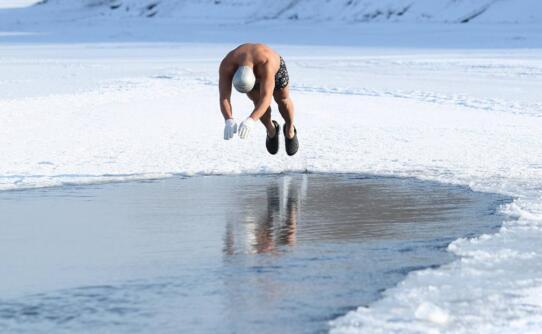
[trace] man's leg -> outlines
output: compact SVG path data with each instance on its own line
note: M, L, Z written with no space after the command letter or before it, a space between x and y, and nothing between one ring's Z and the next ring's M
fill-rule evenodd
M273 138L276 134L275 128L271 118L271 107L269 107L262 117L260 119L261 123L266 127L269 138ZM247 95L252 101L254 105L255 107L259 101L260 95L258 90L254 90L248 93L247 94Z
M283 88L274 92L274 98L278 106L279 111L285 122L285 127L287 132L286 135L289 139L293 138L295 134L294 129L294 106L293 102L290 97L289 90L289 85Z

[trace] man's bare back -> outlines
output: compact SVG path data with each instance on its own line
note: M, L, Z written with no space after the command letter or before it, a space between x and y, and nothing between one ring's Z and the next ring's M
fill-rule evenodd
M227 54L223 60L220 69L224 70L224 74L233 76L239 66L248 66L253 68L255 76L258 78L266 75L266 73L275 73L278 71L280 64L280 55L269 47L263 44L243 44L238 47Z
M285 121L283 131L285 135L286 150L289 155L296 154L298 147L297 132L293 123L294 113L294 107L289 95L289 78L285 63L279 54L264 44L243 44L228 53L222 61L219 70L219 87L221 112L226 122L224 133L224 139L231 139L237 130L237 124L234 120L231 103L231 90L232 84L239 92L247 94L254 104L254 109L248 118L241 122L239 129L239 135L241 139L245 139L257 120L260 120L267 130L266 146L270 154L277 154L279 144L278 137L280 127L277 122L271 119L271 107L272 97L276 101L280 113Z

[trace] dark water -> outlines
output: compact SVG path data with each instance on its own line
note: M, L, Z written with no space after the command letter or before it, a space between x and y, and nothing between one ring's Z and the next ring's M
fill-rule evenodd
M353 175L282 175L278 176L216 176L104 185L0 193L1 230L0 237L0 333L318 333L328 331L327 322L361 305L366 305L378 299L382 291L397 284L410 271L445 264L453 259L445 247L456 238L495 232L503 218L496 213L498 206L511 200L499 195L472 192L466 188L408 179L364 177Z

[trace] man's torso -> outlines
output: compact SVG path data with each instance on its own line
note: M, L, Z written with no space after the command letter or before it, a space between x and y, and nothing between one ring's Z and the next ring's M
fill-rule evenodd
M226 56L225 60L232 73L240 66L249 66L253 67L254 73L257 79L261 78L265 72L269 71L273 73L278 73L281 61L279 54L270 48L263 44L243 44L233 50Z

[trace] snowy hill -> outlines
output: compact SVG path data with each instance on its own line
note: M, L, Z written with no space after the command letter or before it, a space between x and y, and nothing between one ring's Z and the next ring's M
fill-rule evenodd
M272 1L264 0L126 0L43 0L38 7L46 7L52 10L86 13L90 16L128 16L181 18L185 20L241 20L245 22L268 20L339 21L346 22L444 22L457 23L479 22L488 23L525 23L542 22L542 1L538 0L276 0Z

